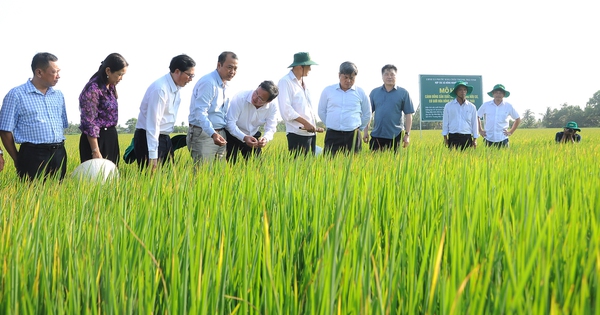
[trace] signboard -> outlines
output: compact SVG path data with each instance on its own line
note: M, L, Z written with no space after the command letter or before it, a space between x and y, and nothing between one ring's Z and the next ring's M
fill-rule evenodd
M446 104L454 99L449 94L454 88L454 84L458 81L463 81L474 87L472 93L466 97L468 101L472 102L478 108L483 104L482 76L470 75L420 75L420 105L421 121L443 121L443 109Z

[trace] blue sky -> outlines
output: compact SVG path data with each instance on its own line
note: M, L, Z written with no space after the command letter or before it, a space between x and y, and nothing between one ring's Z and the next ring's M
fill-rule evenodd
M218 54L225 50L235 51L239 57L238 75L230 82L234 91L254 89L263 79L277 81L287 73L295 52L308 51L317 63L306 80L316 105L322 88L338 82L338 66L345 61L355 62L359 71L356 84L368 91L382 84L380 68L389 62L398 66L397 84L408 90L416 107L419 102L419 74L482 75L484 93L500 82L512 93L508 100L522 113L528 108L540 114L548 107L557 108L564 103L583 106L600 88L600 65L595 48L597 41L597 13L600 5L592 1L466 1L454 2L438 0L410 1L313 1L168 1L79 1L1 0L0 5L0 55L4 65L4 75L0 77L0 93L2 97L13 87L26 82L31 76L30 63L34 53L48 51L58 56L62 76L56 87L65 93L69 121L79 124L78 94L108 53L120 52L131 64L119 87L120 125L137 116L140 103L146 89L154 80L168 72L169 60L176 55L184 52L196 60L196 77L215 70ZM183 89L177 124L187 123L191 93L196 79Z

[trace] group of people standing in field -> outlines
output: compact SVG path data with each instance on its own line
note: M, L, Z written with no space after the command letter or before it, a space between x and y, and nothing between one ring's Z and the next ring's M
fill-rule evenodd
M285 121L288 151L295 156L315 155L316 150L316 134L325 131L317 126L317 114L326 128L324 151L332 155L342 152L359 152L363 141L373 151L390 149L396 151L401 143L405 147L409 146L414 108L408 90L396 85L397 68L389 63L381 69L383 85L372 90L368 97L363 89L354 84L359 71L353 62L343 62L339 69L339 82L326 87L321 93L316 109L304 79L316 64L307 52L295 53L288 73L281 78L277 84L268 80L262 81L256 88L231 95L227 84L236 76L239 56L228 50L218 55L216 70L202 76L195 85L190 103L188 133L185 138L185 143L195 164L216 160L236 161L239 155L246 159L253 155L260 155L263 148L271 141L276 130L278 115ZM24 84L10 90L4 99L0 113L0 136L7 152L13 159L19 178L31 180L38 177L57 176L62 179L65 175L67 157L63 130L68 127L65 101L62 93L54 88L60 77L57 57L49 53L39 53L34 56L31 66L33 77ZM173 160L174 150L182 145L170 138L181 102L180 90L195 78L195 61L184 53L171 59L168 73L154 81L148 88L142 99L130 154L141 168L155 169L160 165ZM118 165L121 156L116 127L118 120L118 95L116 86L127 72L128 64L124 57L117 53L108 55L83 89L79 97L81 135L79 149L81 163L90 159L105 158ZM455 98L444 106L442 134L447 147L463 149L470 146L475 147L480 133L488 146L508 147L508 137L514 133L520 122L520 116L511 104L503 100L511 94L501 84L497 85L487 94L495 99L485 103L478 110L466 98L474 89L465 82L457 82L450 95ZM565 128L566 135L561 137L561 141L575 137ZM3 153L0 149L0 171L4 166ZM508 116L516 121L508 130ZM576 125L568 130L579 130Z
M503 100L511 95L502 84L496 84L491 91L487 93L493 100L483 103L479 109L465 98L472 93L473 87L463 81L457 81L449 94L455 99L445 105L443 113L442 133L446 145L450 148L463 150L469 147L476 147L479 136L483 136L486 145L500 148L509 146L509 138L517 129L521 120L520 116L512 104ZM576 133L581 131L576 122L570 121L565 126L563 131L556 134L555 139L556 143L573 143L581 141L581 136ZM509 129L509 117L515 121Z

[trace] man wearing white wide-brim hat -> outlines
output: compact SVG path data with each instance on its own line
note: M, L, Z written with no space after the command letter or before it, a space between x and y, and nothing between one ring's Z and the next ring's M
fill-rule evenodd
M478 117L484 120L482 129L480 120L479 132L485 139L486 146L505 147L509 147L509 138L516 130L520 123L521 119L519 114L512 105L503 99L510 96L510 92L505 89L504 85L500 84L496 84L492 90L487 93L493 100L486 102L478 109ZM509 124L509 117L514 120L512 127L508 130Z

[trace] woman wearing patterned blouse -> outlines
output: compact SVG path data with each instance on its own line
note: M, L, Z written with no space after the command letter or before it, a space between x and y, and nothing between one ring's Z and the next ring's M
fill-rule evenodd
M98 70L90 79L79 96L80 112L81 119L80 128L82 132L79 147L81 163L94 158L105 158L117 164L119 160L120 153L118 139L118 135L115 127L118 122L118 107L116 86L125 74L128 66L127 62L119 53L112 53L102 62Z

